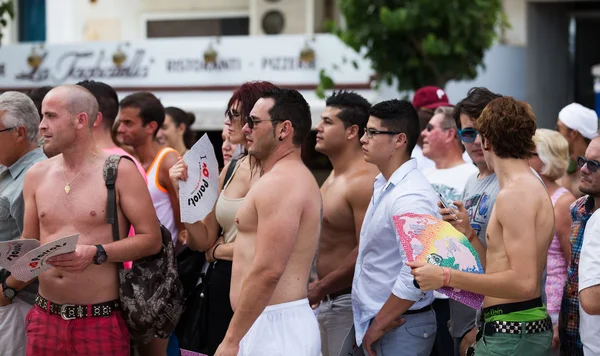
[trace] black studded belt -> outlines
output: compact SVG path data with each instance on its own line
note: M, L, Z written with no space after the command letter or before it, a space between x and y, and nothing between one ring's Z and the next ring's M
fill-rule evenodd
M60 304L53 303L38 294L35 299L35 305L49 313L61 316L65 320L71 320L79 318L94 317L104 317L109 316L114 312L120 309L120 300L115 300L98 304L88 305Z

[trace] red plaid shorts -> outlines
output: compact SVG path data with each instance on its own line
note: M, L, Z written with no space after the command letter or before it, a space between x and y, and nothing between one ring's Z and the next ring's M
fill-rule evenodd
M27 356L64 356L68 355L111 356L130 356L130 336L121 312L117 311L106 317L91 317L68 320L64 320L60 315L52 315L35 305L26 316Z

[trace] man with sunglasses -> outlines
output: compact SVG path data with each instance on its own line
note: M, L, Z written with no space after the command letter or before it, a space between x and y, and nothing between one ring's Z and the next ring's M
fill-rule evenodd
M2 168L0 172L0 241L6 241L18 239L22 235L23 229L25 203L22 195L25 174L35 163L45 160L46 156L38 146L38 128L40 120L38 112L32 100L24 94L16 92L5 92L0 97L0 164ZM33 303L38 289L37 281L29 285L13 278L7 270L0 268L0 355L7 355L24 356L26 347L25 318Z
M426 129L435 111L439 107L453 107L450 103L447 95L443 89L435 86L426 86L417 90L413 97L412 104L416 110L419 118L420 132ZM423 137L419 136L417 143L411 153L411 157L416 159L419 170L435 167L435 162L423 155ZM465 151L463 155L464 162L472 162Z
M478 170L474 164L465 162L462 157L464 149L461 143L456 123L452 116L453 108L449 107L438 107L427 126L421 133L423 140L423 155L434 162L435 166L422 170L423 174L447 203L461 199L467 180ZM436 313L438 331L436 336L433 355L445 356L455 346L448 330L448 322L450 318L449 303L449 297L434 291L435 300L433 306Z
M578 189L585 195L574 202L571 206L571 215L573 219L571 240L571 260L569 264L566 284L564 290L559 319L559 330L561 355L600 355L600 316L600 306L598 302L600 293L600 258L600 244L598 243L600 235L600 215L597 211L600 203L600 172L598 172L600 165L600 137L593 138L586 150L585 155L577 157L577 163L581 176Z
M369 111L370 116L361 141L365 161L376 165L380 171L373 185L373 194L360 233L360 241L352 288L352 298L356 343L369 355L429 355L432 349L436 332L436 317L431 305L433 301L433 293L420 291L415 285L409 269L405 264L407 258L393 222L393 216L411 213L439 216L436 205L437 194L418 168L416 160L409 157L419 137L419 125L417 113L409 101L391 100L376 104Z
M318 318L321 335L322 356L338 356L344 340L353 325L353 317L351 295L351 285L355 266L361 227L372 193L372 184L378 172L375 166L364 161L360 141L369 117L370 102L354 92L340 91L332 94L326 101L326 107L317 126L316 144L315 149L327 156L332 164L333 169L321 188L324 206L322 231L316 265L318 280L309 286L309 301L313 306L319 304Z
M499 187L496 175L488 166L485 160L481 143L481 137L474 126L485 107L493 100L502 96L482 87L475 87L470 90L465 98L458 102L453 111L453 116L462 142L478 171L470 176L467 180L460 200L453 201L458 210L452 212L440 206L443 218L468 237L480 256L483 265L485 265L485 251L486 241L485 234ZM464 356L467 348L475 342L477 332L476 321L477 311L457 301L449 299L450 319L449 331L454 341L454 356Z
M238 228L234 249L230 296L231 304L234 314L224 338L214 356L260 356L264 355L319 356L321 352L319 326L307 298L307 284L319 241L323 209L319 188L314 177L301 160L301 146L310 132L312 122L309 105L297 90L276 88L265 91L249 113L246 124L242 129L248 143L248 153L260 161L265 173L254 183L238 209L235 220Z
M581 197L584 193L578 189L580 182L580 171L576 168L577 157L584 155L587 147L592 139L597 136L598 126L598 117L597 112L577 103L571 103L559 111L556 129L568 141L569 147L570 162L567 173L560 181L560 184L569 190L577 197Z
M551 352L552 322L542 301L542 276L546 265L548 248L554 235L554 208L543 184L530 168L528 161L535 149L533 138L536 128L535 118L531 107L510 97L503 97L494 100L485 107L474 128L481 134L483 153L488 166L495 171L501 189L497 196L486 232L488 247L486 253L485 274L463 272L452 269L443 272L441 267L421 262L411 262L412 273L423 290L435 290L444 286L473 292L484 295L483 312L484 325L479 332L474 355L547 355Z

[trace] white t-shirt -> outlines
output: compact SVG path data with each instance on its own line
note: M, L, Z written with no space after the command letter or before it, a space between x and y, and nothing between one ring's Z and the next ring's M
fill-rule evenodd
M423 174L432 185L434 189L444 197L449 204L456 200L461 200L466 183L469 178L478 171L477 167L471 163L465 163L454 167L446 169L438 169L434 167L423 170Z
M462 199L464 189L469 178L474 174L478 172L478 168L472 163L468 162L448 169L438 169L433 167L423 170L423 174L428 180L436 192L442 195L445 200L450 204L454 201ZM447 299L448 297L440 293L434 291L434 296L439 299Z
M415 145L415 146L411 154L411 158L415 158L417 161L417 168L422 171L429 168L435 168L435 163L430 159L424 156L422 149L419 145ZM472 160L465 149L462 156L463 160L468 163L472 163Z
M600 210L597 210L590 218L587 223L585 229L583 242L580 254L579 269L579 292L587 288L600 285ZM600 355L600 319L600 315L591 315L586 313L583 309L580 304L579 308L580 320L579 330L585 356Z

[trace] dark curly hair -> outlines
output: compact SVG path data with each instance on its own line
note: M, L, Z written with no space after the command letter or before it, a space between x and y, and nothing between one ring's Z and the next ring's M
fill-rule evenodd
M502 97L491 101L482 112L479 118L474 124L475 129L482 135L482 138L490 144L495 154L501 158L527 159L531 157L536 147L533 140L536 130L536 120L532 108L528 103L519 101L511 97Z

